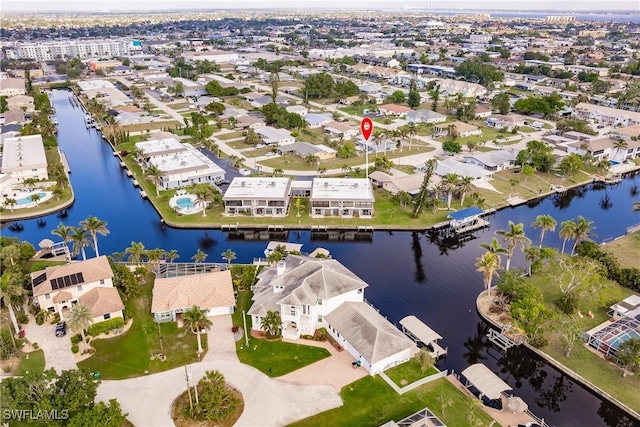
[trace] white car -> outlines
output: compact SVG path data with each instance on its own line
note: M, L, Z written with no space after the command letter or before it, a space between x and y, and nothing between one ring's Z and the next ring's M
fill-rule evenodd
M239 173L244 176L249 176L251 173L250 169L246 168L241 168L240 170L239 168Z
M274 152L268 152L264 154L265 157L269 157L276 156L276 153Z
M260 144L255 144L254 147L255 148L257 149L266 148L266 146L267 145L263 144L258 143Z

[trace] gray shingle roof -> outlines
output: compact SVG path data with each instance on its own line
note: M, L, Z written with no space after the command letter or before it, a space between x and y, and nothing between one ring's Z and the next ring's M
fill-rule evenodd
M320 259L294 255L289 255L285 262L285 270L283 274L277 275L276 267L268 267L262 270L258 277L258 281L254 288L254 303L247 313L253 315L264 316L267 311L278 310L277 304L299 305L304 304L315 305L318 299L328 299L369 285L337 261L333 259ZM281 292L274 292L274 286L278 286L283 288Z
M367 360L372 364L385 359L397 353L415 346L413 342L373 308L365 302L344 302L323 318L342 336Z

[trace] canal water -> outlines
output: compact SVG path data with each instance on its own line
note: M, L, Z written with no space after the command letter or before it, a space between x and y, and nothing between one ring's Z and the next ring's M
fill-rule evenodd
M438 368L460 372L470 364L482 361L514 388L514 393L525 400L533 412L542 417L552 426L584 427L640 425L610 404L597 397L523 348L512 351L506 356L489 344L486 337L487 329L475 310L475 299L483 288L481 274L475 271L474 260L483 252L477 245L490 240L495 230L505 228L509 220L525 223L528 236L537 241L540 232L529 226L538 214L550 214L559 222L582 215L595 222L596 241L602 242L625 234L626 227L640 222L640 214L632 212L632 203L639 198L633 191L639 178L629 177L616 186L600 187L592 185L498 212L490 217L491 227L477 233L475 239L465 242L444 242L425 232L375 232L363 240L330 240L307 231L290 231L286 237L289 241L302 243L306 253L320 246L328 249L334 257L368 283L366 298L395 324L406 315L415 315L443 336L441 343L449 352L447 358L439 361ZM102 255L122 251L134 241L143 242L147 248L178 249L181 261L189 261L199 248L209 255L207 261L222 261L220 254L230 247L237 255L237 262L251 262L254 257L262 256L267 241L245 240L246 236L213 230L180 230L162 226L158 215L150 203L143 199L113 155L110 147L94 129L85 129L83 112L70 104L67 91L54 90L53 101L59 126L58 140L69 161L72 171L71 180L76 196L76 202L65 211L38 219L20 221L21 231L13 231L5 224L2 235L16 236L35 245L44 238L51 238L51 232L58 224L75 225L93 214L108 223L109 236L99 236L99 248ZM562 243L556 233L547 233L545 244L559 247ZM516 252L512 264L524 268L525 260ZM89 247L87 256L94 256Z

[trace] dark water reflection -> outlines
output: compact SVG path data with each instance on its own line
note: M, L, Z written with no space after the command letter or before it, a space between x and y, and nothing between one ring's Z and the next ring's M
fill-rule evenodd
M598 241L608 240L624 234L627 226L640 222L640 214L632 213L633 189L637 191L636 178L631 177L616 186L603 188L592 185L504 210L490 216L491 227L477 232L473 240L465 241L444 238L433 232L375 232L370 240L326 240L328 236L302 231L287 232L277 238L304 244L303 250L310 252L318 245L327 248L334 257L370 284L365 296L394 324L404 316L415 315L443 335L442 345L448 347L448 357L437 364L442 369L453 369L459 372L472 363L483 362L505 379L528 404L533 412L543 417L550 425L573 427L626 426L639 425L614 407L584 389L523 348L514 349L505 356L487 343L487 327L479 318L475 309L475 298L483 288L481 275L475 271L474 259L482 253L477 243L490 241L495 230L506 228L509 220L524 223L527 234L536 240L540 232L530 227L536 215L550 214L559 222L582 215L595 222ZM230 247L237 255L237 262L246 263L263 254L269 236L263 236L266 240L244 240L246 236L211 230L179 230L164 226L150 203L142 198L114 157L110 148L95 131L84 129L83 113L71 107L66 91L54 91L54 104L59 125L60 144L70 162L72 173L71 179L76 195L76 203L66 211L37 220L22 221L2 229L3 235L16 236L35 244L44 238L51 238L50 232L59 222L73 226L92 214L107 222L111 234L99 237L100 253L123 251L133 241L143 242L147 248L178 249L180 260L189 261L199 248L209 255L207 261L223 261L220 254ZM556 233L547 233L545 244L560 247L562 242ZM521 253L516 252L511 265L523 268L526 263ZM606 193L608 208L604 210L599 203Z

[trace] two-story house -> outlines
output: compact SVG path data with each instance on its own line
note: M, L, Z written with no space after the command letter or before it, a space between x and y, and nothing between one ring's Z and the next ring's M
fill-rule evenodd
M106 256L102 256L84 261L72 262L65 265L48 267L44 270L34 272L30 274L33 290L33 295L37 300L41 309L60 314L60 319L64 320L65 314L74 304L81 303L91 310L93 317L91 324L117 317L123 317L124 305L117 290L113 284L114 274Z
M260 273L254 289L253 304L247 313L252 316L252 329L261 331L261 321L268 311L276 311L280 313L283 324L283 338L298 339L301 334L312 335L316 329L327 326L324 317L345 301L363 302L364 298L364 288L369 285L337 261L333 259L310 258L297 255L289 255L285 260L281 261L274 267L266 267Z
M224 194L223 199L225 210L225 214L230 215L245 214L253 216L260 216L283 217L287 214L291 193L291 180L288 178L276 177L235 177Z

